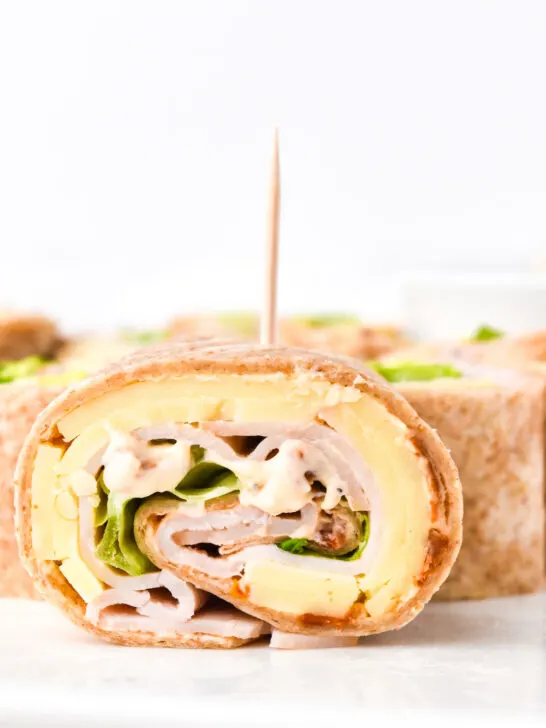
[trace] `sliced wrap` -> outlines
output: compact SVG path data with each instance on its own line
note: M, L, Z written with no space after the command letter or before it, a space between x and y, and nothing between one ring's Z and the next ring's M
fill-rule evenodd
M0 363L0 597L15 597L36 598L38 595L19 558L14 529L14 508L13 479L16 461L22 446L38 414L70 384L85 378L87 371L94 371L105 364L135 349L135 343L131 344L120 337L91 337L64 341L55 361L47 361L37 356L29 356L19 360Z
M34 598L38 596L31 580L19 559L14 526L14 504L13 479L15 467L20 450L36 418L43 408L62 392L63 387L41 386L34 383L30 384L13 383L0 386L0 597L19 597Z
M488 365L500 368L532 369L534 363L546 363L546 331L539 331L517 335L509 335L488 326L482 326L469 339L461 341L446 341L415 344L409 344L399 347L392 353L395 358L407 361L444 361L457 360L477 364Z
M365 324L358 316L340 314L325 314L312 316L295 316L280 320L280 336L282 341L289 346L303 347L317 351L323 351L364 360L384 356L405 345L405 337L400 327Z
M10 311L0 311L0 361L11 361L21 359L32 355L36 355L48 358L54 356L61 343L61 338L55 323L44 316L18 313Z
M454 358L449 365L439 359L433 363L410 361L384 364L377 367L416 410L423 419L436 430L448 448L459 470L464 498L464 536L461 551L449 577L438 593L438 598L451 599L491 597L539 591L544 582L543 416L543 386L539 378L468 363ZM428 348L428 356L433 359L433 350Z
M357 316L347 314L331 313L329 314L301 315L281 318L279 324L279 338L282 343L290 347L301 347L311 350L352 357L363 360L383 356L405 345L406 341L402 330L396 326L366 324ZM259 322L257 314L249 312L235 312L229 313L205 314L179 317L171 323L170 332L176 338L192 339L212 337L223 339L230 338L237 341L254 340L258 334Z
M122 358L140 346L135 338L126 338L121 335L113 336L84 336L76 337L66 341L58 355L58 361L64 366L68 366L71 370L80 369L88 371L96 371L111 362Z
M191 347L173 344L137 353L61 395L40 415L21 453L16 474L17 524L22 556L38 588L77 624L107 639L126 644L232 647L274 630L278 646L294 645L288 634L333 638L365 635L400 627L413 618L445 580L458 552L461 536L462 500L456 468L439 438L391 388L356 363L295 350L239 346Z

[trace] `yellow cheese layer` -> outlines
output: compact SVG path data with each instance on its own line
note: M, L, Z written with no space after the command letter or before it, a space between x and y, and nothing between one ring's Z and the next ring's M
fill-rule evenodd
M153 407L160 400L167 401L180 398L188 399L212 398L219 401L226 400L236 401L257 398L258 409L263 405L270 405L269 399L285 401L298 409L302 408L309 412L312 408L311 398L326 405L334 405L338 402L357 399L360 393L353 389L330 385L326 382L301 378L290 381L285 377L266 378L255 375L224 375L201 377L190 375L167 381L156 381L135 383L96 398L77 408L59 421L58 430L66 441L70 441L86 429L98 421L109 418L117 410L132 409L142 404ZM240 419L235 411L233 419Z
M54 503L56 479L53 474L62 454L62 449L47 445L40 445L37 452L32 479L32 508L31 515L32 537L32 545L37 557L44 560L51 560L56 558L53 543L56 521Z
M62 454L61 449L48 445L39 445L32 480L32 530L33 548L38 558L45 560L59 560L72 556L78 556L78 524L74 513L70 511L70 504L71 494L62 488L61 480L53 474Z
M63 561L60 567L61 572L83 599L88 603L99 596L104 590L104 586L92 573L78 557L72 557Z
M311 614L322 615L341 619L347 614L359 595L359 589L354 576L329 573L326 568L324 572L308 571L271 561L253 562L247 565L241 586L248 588L248 600L256 605L292 614Z
M414 577L420 573L428 540L430 521L430 498L427 486L426 462L418 455L406 438L406 427L388 412L384 406L370 397L363 397L360 402L350 405L343 405L322 414L323 419L340 433L348 437L370 468L376 480L380 496L379 513L372 513L370 520L371 528L378 522L381 529L381 548L372 570L359 579L360 590L372 593L365 606L372 617L383 613L390 603L403 594L409 598L415 590Z
M60 448L42 444L38 448L32 480L32 542L36 559L62 561L61 570L77 592L87 601L90 594L95 596L103 591L104 587L94 576L79 555L76 501L72 493L63 487L61 479L53 473L63 452Z
M36 463L37 470L43 468L43 478L48 480L50 492L55 491L55 476L71 476L86 466L88 462L108 441L108 425L127 430L146 425L203 421L221 418L246 421L312 422L317 415L350 441L370 468L378 485L379 502L374 504L371 516L371 528L380 528L380 541L373 567L356 579L361 590L368 593L367 609L372 616L381 614L401 597L409 598L415 590L414 581L422 566L430 521L430 510L426 463L407 439L407 428L379 402L353 388L345 388L303 376L291 380L282 374L271 377L220 374L216 376L187 376L172 380L137 383L106 394L86 403L64 417L58 424L59 432L71 443L61 460L46 464ZM315 604L314 590L319 587L304 565L307 557L301 556L301 569L277 563L274 567L276 578L290 583L295 570L298 580L301 605ZM249 565L245 578L254 597L264 606L271 606L275 598L265 584L258 565ZM322 579L329 578L335 593L339 587L342 601L356 587L355 577L342 575L342 582L338 582L339 572L329 572L326 559ZM318 607L332 603L320 597ZM282 598L286 604L291 600L283 591ZM335 595L332 610L341 609L336 601ZM70 483L72 478L63 477L61 482Z

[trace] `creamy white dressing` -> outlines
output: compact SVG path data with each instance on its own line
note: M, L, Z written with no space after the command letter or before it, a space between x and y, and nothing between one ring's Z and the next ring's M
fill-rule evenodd
M284 513L295 513L313 501L316 494L312 489L312 481L319 481L326 488L322 506L324 510L332 510L346 493L347 485L328 458L323 446L292 437L283 441L271 450L271 457L256 458L238 455L230 449L230 458L212 449L205 449L204 460L223 466L232 471L240 481L240 504L255 507L268 514L274 516ZM111 492L124 498L143 498L156 493L173 491L193 466L191 443L178 438L175 444L152 445L133 434L110 428L110 441L100 460L105 485Z
M143 498L156 493L172 491L193 466L193 461L190 444L180 440L173 444L151 445L138 439L131 434L111 428L110 441L101 459L101 463L104 467L103 476L105 485L111 492L127 498Z
M242 505L253 506L270 515L275 515L299 511L312 500L311 481L306 474L312 471L312 463L308 451L310 447L300 440L287 440L278 449L278 453L268 460L259 461L247 459L232 463L222 463L234 471L241 483L240 500ZM217 463L218 459L213 457Z
M279 445L277 454L266 460L245 459L239 462L224 464L233 470L241 482L240 503L254 506L271 515L296 512L312 501L314 496L311 485L315 481L320 481L326 490L322 506L323 510L331 510L340 502L345 490L345 485L319 446L296 439L288 439ZM210 456L217 463L218 458Z

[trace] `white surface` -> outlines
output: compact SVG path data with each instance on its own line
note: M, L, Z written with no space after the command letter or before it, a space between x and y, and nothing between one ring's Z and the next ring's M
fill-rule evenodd
M177 310L205 306L231 308L259 306L271 126L281 125L282 198L280 304L284 308L353 309L384 318L400 314L399 277L421 268L512 270L544 256L546 237L546 4L541 0L386 0L63 0L0 0L0 237L3 258L0 303L45 306L73 326L158 322Z
M546 275L524 276L510 275L476 274L463 276L450 276L442 275L417 277L406 286L404 298L405 320L411 335L425 339L440 340L467 339L482 323L509 333L532 332L546 328Z
M264 726L361 726L407 725L492 725L544 726L546 719L546 592L540 595L469 603L432 603L414 622L402 631L369 638L357 648L319 651L278 652L261 645L230 651L188 651L117 647L103 643L76 629L47 604L0 600L0 725L109 726L229 726L260 728Z

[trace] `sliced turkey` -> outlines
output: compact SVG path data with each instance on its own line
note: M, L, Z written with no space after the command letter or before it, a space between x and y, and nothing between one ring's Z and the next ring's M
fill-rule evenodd
M229 638L231 637L244 640L253 640L270 633L270 627L262 621L249 616L232 607L205 609L186 622L173 622L144 616L132 610L115 610L104 614L101 619L101 626L105 629L126 632L152 632L158 635L168 635L203 634Z
M214 422L202 428L175 424L140 427L130 435L126 433L118 434L115 443L102 454L101 462L106 467L116 465L116 484L118 490L129 491L133 482L134 495L144 496L167 489L168 474L160 484L161 488L146 489L147 480L144 476L146 463L158 457L153 451L158 447L147 443L160 440L174 440L176 445L181 443L186 447L196 445L206 450L205 459L227 467L242 481L242 502L259 507L272 515L297 510L312 499L310 478L320 481L326 489L324 508L329 509L335 507L344 495L353 511L370 510L371 500L375 500L376 485L370 470L350 443L329 428L318 424L291 426L283 433L275 423L252 423ZM241 456L229 444L235 438L247 437L255 439L257 434L263 439L250 454ZM171 465L170 489L177 485L176 475L184 474L182 466L175 468L181 456L169 458L167 446L165 452L160 455ZM88 470L96 468L97 462L94 457L88 465ZM118 482L123 471L126 477L125 484ZM137 453L141 467L135 461ZM136 440L145 441L139 445Z

